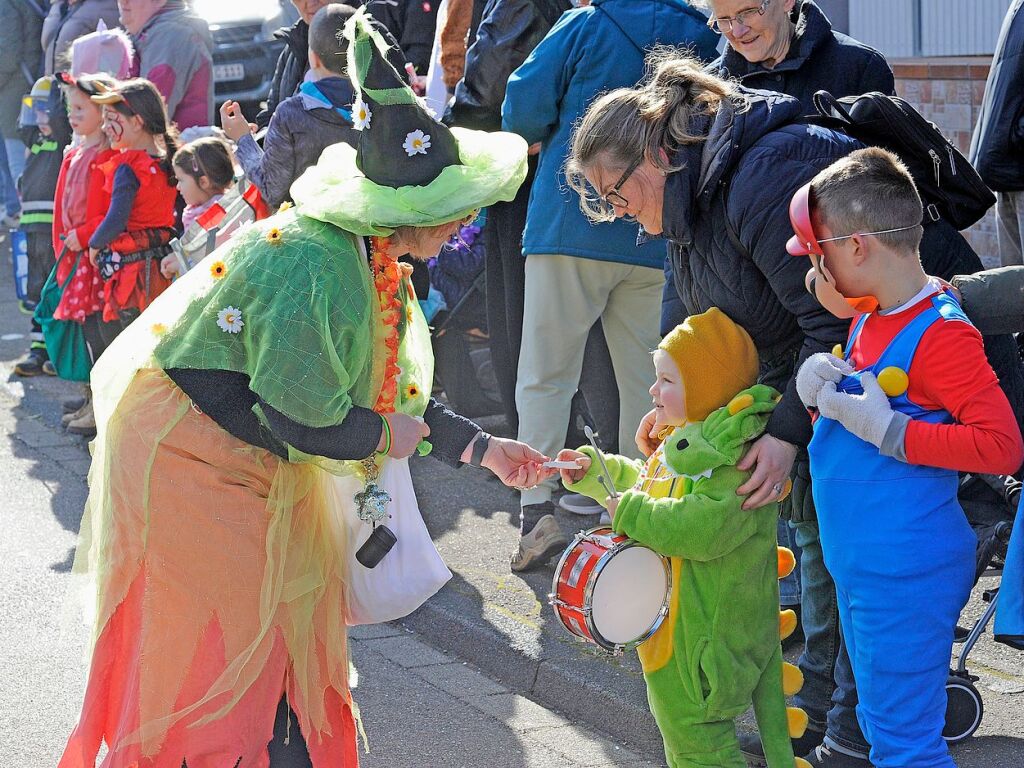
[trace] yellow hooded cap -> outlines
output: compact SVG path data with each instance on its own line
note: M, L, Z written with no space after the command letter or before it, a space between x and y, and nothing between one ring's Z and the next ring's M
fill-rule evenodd
M710 413L726 405L739 392L755 384L759 370L759 359L753 342L747 332L720 310L714 307L703 313L691 316L665 336L658 347L669 355L679 368L683 380L687 418L691 422L703 421Z

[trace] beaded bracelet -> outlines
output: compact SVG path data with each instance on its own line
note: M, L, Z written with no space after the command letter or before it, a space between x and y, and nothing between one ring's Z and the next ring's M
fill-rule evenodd
M385 437L385 446L383 450L377 452L385 455L389 453L392 446L392 435L390 425L388 421L384 415L381 415Z

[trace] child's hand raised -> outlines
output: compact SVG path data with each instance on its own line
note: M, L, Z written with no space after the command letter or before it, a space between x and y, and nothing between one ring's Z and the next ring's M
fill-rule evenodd
M619 496L610 496L605 499L604 503L610 518L614 521L618 503L620 498Z
M163 257L160 263L160 270L163 277L169 280L180 273L180 265L177 257L173 252Z
M658 447L660 442L657 437L659 429L656 424L656 409L651 409L645 416L640 423L635 434L635 443L642 454L646 457L651 456Z
M557 454L556 460L561 461L575 461L579 467L578 469L560 469L559 472L562 482L565 485L579 482L585 476L591 465L591 459L585 454L578 451L568 449L564 449Z
M221 123L223 132L232 140L236 142L251 131L251 126L242 113L240 105L236 102L230 100L225 102L220 108Z

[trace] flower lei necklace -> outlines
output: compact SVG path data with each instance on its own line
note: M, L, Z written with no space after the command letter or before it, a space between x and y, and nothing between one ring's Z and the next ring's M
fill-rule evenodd
M399 334L398 326L403 303L399 294L399 286L406 272L390 252L390 244L386 238L374 237L371 240L371 267L383 322L386 327L385 345L387 350L383 382L379 396L373 410L381 414L394 411L398 379L400 372L398 364Z

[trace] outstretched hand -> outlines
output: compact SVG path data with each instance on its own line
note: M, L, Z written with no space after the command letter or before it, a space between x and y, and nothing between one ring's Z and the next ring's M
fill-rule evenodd
M530 488L555 474L557 470L541 466L549 458L524 443L518 441L492 436L480 465L490 470L507 486L519 489Z

